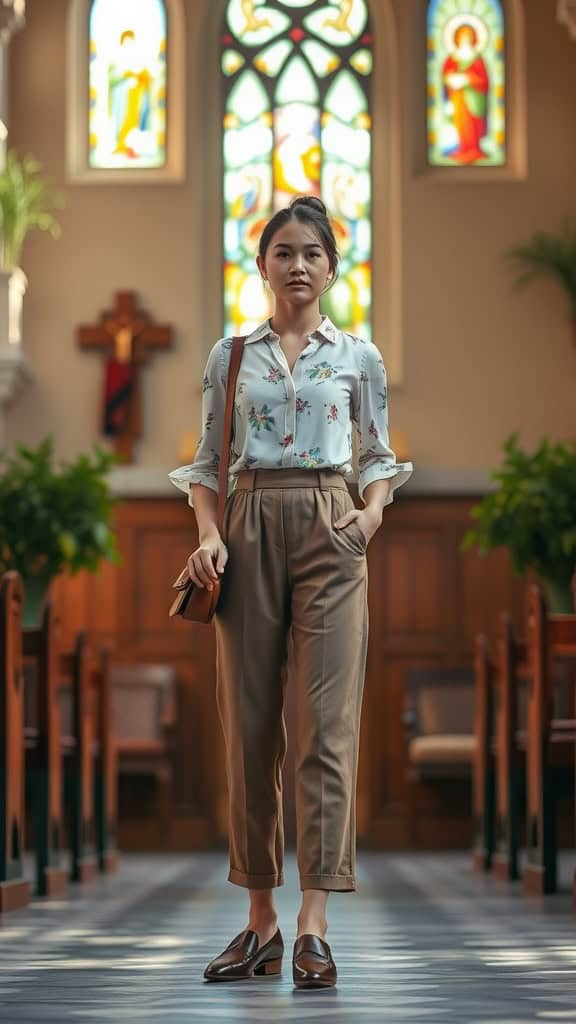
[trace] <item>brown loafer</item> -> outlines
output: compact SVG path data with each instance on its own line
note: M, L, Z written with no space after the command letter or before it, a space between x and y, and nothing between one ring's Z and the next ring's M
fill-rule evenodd
M228 981L241 980L264 975L280 975L281 965L284 948L283 940L279 928L271 939L260 947L257 933L250 929L246 929L235 937L222 953L209 963L204 972L204 977L211 981Z
M296 988L330 987L335 985L337 978L336 966L332 957L330 946L318 936L311 934L305 934L298 937L295 942L293 956L293 978Z

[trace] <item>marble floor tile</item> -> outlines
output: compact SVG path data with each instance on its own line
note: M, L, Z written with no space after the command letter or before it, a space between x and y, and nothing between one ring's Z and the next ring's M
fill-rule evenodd
M300 895L294 854L286 852L286 884L275 891L285 950L282 975L228 984L206 983L203 968L246 925L246 891L227 882L228 860L222 852L184 855L122 855L119 873L87 886L71 885L67 896L54 901L35 899L27 909L0 918L0 1023L5 1024L129 1024L166 1024L170 1021L231 1022L238 1024L324 1021L329 1024L408 1024L421 1021L442 1024L515 1024L576 1021L576 918L569 889L576 858L566 853L561 858L561 892L540 901L525 897L520 883L504 885L472 871L469 854L392 854L358 851L358 888L355 894L330 894L328 905L329 930L327 935L338 969L338 986L329 990L299 991L292 987L291 960Z

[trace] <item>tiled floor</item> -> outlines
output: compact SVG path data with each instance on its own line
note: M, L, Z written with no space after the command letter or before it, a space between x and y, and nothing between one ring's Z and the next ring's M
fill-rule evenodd
M330 895L328 936L340 976L336 989L296 992L291 983L291 958L299 893L294 856L287 855L285 886L277 889L277 905L286 949L282 976L229 984L206 983L201 975L205 966L245 924L246 893L226 881L227 859L224 854L144 857L123 855L120 874L98 881L84 892L74 885L70 898L62 901L36 900L29 909L6 915L0 923L0 1021L15 1024L44 1021L50 1024L121 1024L135 1020L144 1024L197 1021L245 1022L318 1021L334 1024L428 1021L443 1024L524 1024L535 1021L576 1022L576 920L567 886L575 858L562 858L563 891L539 904L525 898L518 882L510 889L471 872L468 854L371 854L358 852L358 893Z

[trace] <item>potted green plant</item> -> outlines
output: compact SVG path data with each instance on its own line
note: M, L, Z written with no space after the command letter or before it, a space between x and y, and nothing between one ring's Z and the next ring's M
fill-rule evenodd
M74 576L80 570L97 571L103 559L122 564L111 522L113 508L120 500L111 495L106 477L109 469L120 458L96 445L93 459L82 453L74 461L55 467L53 463L53 440L50 435L35 449L17 443L13 455L0 450L0 573L14 568L21 574L25 590L24 625L34 625L38 622L44 598L52 580L65 568Z
M576 567L576 444L551 443L546 437L533 454L526 453L517 445L518 432L514 432L504 443L505 457L502 466L490 475L499 486L496 490L487 494L470 512L479 524L467 530L460 547L464 551L477 544L482 555L501 544L508 548L515 575L523 575L529 569L534 569L542 581L550 613L570 613L574 611L571 583Z
M538 232L527 243L511 248L506 254L511 270L515 273L517 286L522 286L539 277L552 279L562 288L568 298L574 333L574 341L576 345L576 225L567 219L561 232L557 235Z
M10 149L7 154L5 166L0 170L0 341L20 342L21 336L22 303L28 280L19 265L22 248L27 235L34 230L48 231L54 238L59 238L61 231L60 226L53 215L52 208L62 206L62 197L52 191L40 173L41 165L31 154L20 158L14 149Z

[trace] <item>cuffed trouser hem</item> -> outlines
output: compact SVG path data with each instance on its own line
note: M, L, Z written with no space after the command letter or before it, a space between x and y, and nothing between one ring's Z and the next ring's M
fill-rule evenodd
M284 885L284 878L282 873L278 874L255 874L245 873L231 867L227 880L234 884L246 887L252 889L266 889Z
M351 892L356 890L356 886L355 877L350 875L335 875L319 874L311 875L309 874L300 876L300 888L302 891L308 889L320 889L332 891L347 892Z

